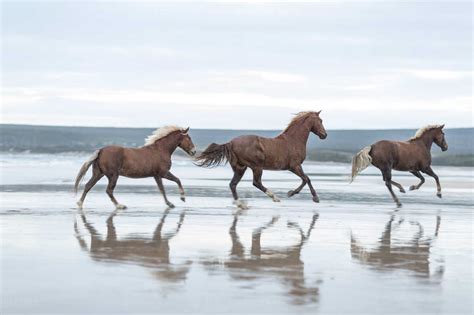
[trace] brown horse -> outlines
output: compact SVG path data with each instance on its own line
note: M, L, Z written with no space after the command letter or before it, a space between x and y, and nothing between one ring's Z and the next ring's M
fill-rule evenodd
M197 165L201 166L210 167L216 166L225 161L230 162L234 175L230 183L230 188L234 199L234 203L239 207L245 209L247 205L238 199L236 188L247 168L253 169L253 185L260 190L267 194L275 202L279 202L279 200L272 191L263 186L261 179L263 170L289 170L298 176L302 179L301 185L294 190L288 192L289 197L299 193L307 183L312 193L314 203L320 201L314 189L308 176L304 173L301 165L306 157L306 144L311 131L323 139L327 138L327 134L320 118L320 112L302 112L296 115L287 127L281 134L274 138L266 138L253 135L238 136L229 142L221 145L213 143L206 148L206 150L199 155Z
M434 172L431 167L431 147L434 141L444 152L448 149L443 130L444 125L429 125L417 131L414 137L406 141L389 141L385 140L377 142L371 146L367 146L354 156L352 164L352 170L351 183L357 175L371 164L375 166L381 170L384 181L398 208L402 206L392 189L392 184L399 188L400 192L405 193L405 191L399 183L392 181L392 169L400 171L408 171L412 174L420 179L420 184L410 186L410 190L418 190L425 181L420 171L434 178L437 186L437 197L442 198L441 187L438 176Z
M83 164L76 178L74 188L77 193L80 183L90 166L93 165L93 173L91 178L85 186L83 194L77 204L81 210L85 198L90 189L105 175L108 179L108 185L106 191L111 200L118 210L127 208L118 202L113 195L114 189L119 176L123 176L131 178L139 178L154 177L167 205L171 208L175 206L167 199L162 180L164 178L176 182L179 188L181 196L181 200L185 202L185 197L184 190L179 179L169 171L172 165L171 156L178 146L191 156L195 154L195 147L188 133L189 127L186 130L176 126L166 126L156 130L145 141L145 146L138 148L126 148L119 146L108 146L98 150Z

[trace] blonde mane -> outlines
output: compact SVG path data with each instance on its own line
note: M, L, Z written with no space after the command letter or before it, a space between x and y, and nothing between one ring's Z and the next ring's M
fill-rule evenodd
M317 112L311 111L303 111L296 114L295 115L284 130L281 132L283 133L285 132L298 121L301 119L305 118L309 115Z
M415 140L420 138L424 135L423 134L433 129L439 128L443 126L442 125L436 124L432 125L428 125L424 127L419 129L412 138L409 139L409 141Z
M145 138L145 142L144 146L147 146L153 144L158 140L163 138L167 136L171 133L180 130L180 131L184 131L184 129L180 127L173 125L167 125L169 126L164 126L155 130L152 134Z

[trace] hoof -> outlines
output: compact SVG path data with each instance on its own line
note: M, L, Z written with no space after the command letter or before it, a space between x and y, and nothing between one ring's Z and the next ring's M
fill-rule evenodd
M79 201L76 203L78 207L78 209L82 210L83 208L83 202Z
M402 187L400 190L401 193L406 193L406 192Z
M288 191L287 196L290 197L294 196L296 194L293 190L289 190L291 191Z
M401 203L397 203L397 208L401 208L402 206L402 204Z
M266 193L266 195L270 197L275 202L280 202L280 200L272 191L268 190L264 193Z
M180 198L183 202L187 201L185 199L185 196L181 196Z
M312 202L319 203L320 201L318 196L313 196L312 200L314 201Z
M173 208L175 208L175 205L173 203L169 202L166 203L168 207Z
M411 191L416 189L416 187L417 186L413 185L409 187L410 192Z
M117 204L116 207L117 210L127 209L127 206L121 204Z
M248 208L249 207L245 204L246 203L240 200L236 200L235 202L234 200L234 204L239 208L243 210L247 210Z
M442 196L441 192L439 192L435 195L439 198L442 198Z

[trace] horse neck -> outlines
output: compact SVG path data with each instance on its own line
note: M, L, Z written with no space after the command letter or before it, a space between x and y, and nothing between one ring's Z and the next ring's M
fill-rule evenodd
M419 139L415 140L416 143L423 146L429 151L431 150L432 145L434 141L434 136L433 138L432 132L427 132L423 134Z
M291 126L284 132L281 134L286 136L288 140L305 146L308 140L310 131L310 128L307 122L307 120L302 121L304 122L298 122Z
M156 149L160 149L160 151L164 151L169 153L171 155L175 151L179 144L179 138L177 134L171 134L161 139L157 140L153 146Z

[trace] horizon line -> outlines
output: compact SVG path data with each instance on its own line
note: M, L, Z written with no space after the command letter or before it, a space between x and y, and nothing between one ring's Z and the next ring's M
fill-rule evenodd
M104 128L127 129L156 129L162 126L148 127L149 126L137 127L125 126L121 127L111 126L94 126L72 125L55 125L33 124L9 123L0 123L0 126L21 126L44 127L81 128ZM353 128L340 128L328 129L326 130L339 131L349 131L358 130L362 131L367 130L405 130L417 130L423 127L423 126L419 127L412 127L390 128L369 128L365 129ZM242 128L244 129L226 128L192 128L191 126L191 130L226 130L239 131L241 130L246 131L280 131L284 129L251 129ZM450 128L448 126L444 129L473 129L474 126L464 127L456 127Z

